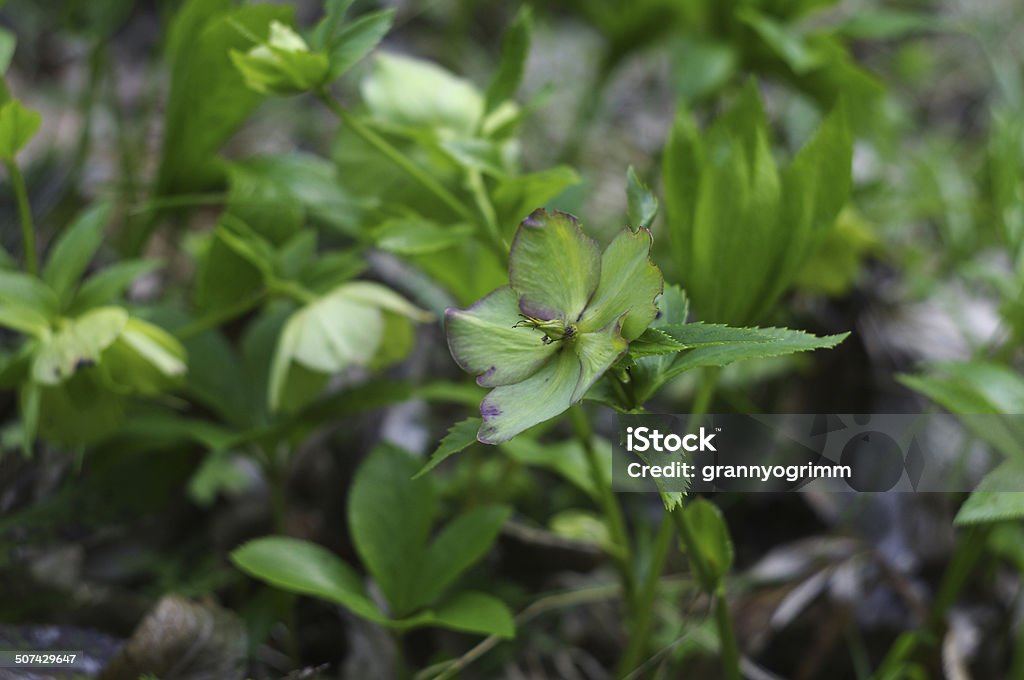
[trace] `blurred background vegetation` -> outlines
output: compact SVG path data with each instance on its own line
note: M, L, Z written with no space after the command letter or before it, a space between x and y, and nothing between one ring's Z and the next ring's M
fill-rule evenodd
M318 294L359 274L392 287L427 311L466 305L505 281L503 267L464 223L438 232L444 205L385 161L314 96L259 97L229 68L230 85L203 82L205 38L182 18L197 2L109 0L6 0L0 22L17 40L5 78L8 91L43 117L40 131L17 157L44 254L86 207L106 199L105 235L81 267L84 273L139 259L123 286L127 312L176 336L190 357L185 386L145 385L145 406L93 394L39 422L41 440L25 434L17 335L4 330L0 438L0 647L86 650L95 678L385 677L461 672L465 678L606 678L619 676L627 649L604 525L574 463L582 454L566 441L469 450L436 481L440 516L448 518L491 501L515 508L493 545L462 578L467 585L497 596L519 615L511 642L425 627L396 640L383 627L330 604L266 588L234 568L227 555L245 540L276 531L318 542L354 565L361 564L350 534L347 493L361 461L381 441L429 456L450 425L475 408L481 395L451 361L439 325L385 321L396 352L333 378L292 374L285 393L304 409L276 415L264 399L276 338L295 307L295 285ZM777 303L753 318L698 318L852 334L834 351L737 364L723 370L706 412L853 413L1024 413L1024 5L1014 0L728 0L560 0L536 4L516 115L444 157L419 146L425 129L403 129L373 94L374 59L361 60L333 87L334 95L474 209L480 194L452 177L467 168L483 169L503 236L532 208L547 204L585 217L589 233L605 244L626 222L628 165L663 198L652 256L670 281L689 286L687 269L668 246L675 192L663 170L666 141L681 109L706 130L754 82L764 105L773 155L784 166L840 102L854 136L851 197ZM1015 503L953 525L965 494L832 496L811 494L716 495L736 547L730 600L747 678L1024 678L1022 508ZM484 91L502 62L502 42L520 6L486 0L355 3L355 16L391 7L395 22L378 49L431 61ZM673 555L649 610L650 642L631 677L720 678L708 599L691 581L684 558ZM223 216L259 230L280 299L264 304L255 260L217 253L249 237ZM660 500L637 496L622 500L641 557L657 550ZM16 189L8 171L0 188L0 242L13 262L23 258ZM697 372L668 383L650 410L686 413L699 397ZM459 117L442 106L465 87L424 77L399 83L413 97L432 97L444 125ZM1021 446L964 428L933 435L957 450L993 447L1014 461ZM321 1L296 0L266 11L307 28L323 14ZM609 431L612 413L594 410L594 429ZM194 651L194 666L174 665L183 648ZM289 240L309 223L316 235ZM228 30L223 42L250 43Z

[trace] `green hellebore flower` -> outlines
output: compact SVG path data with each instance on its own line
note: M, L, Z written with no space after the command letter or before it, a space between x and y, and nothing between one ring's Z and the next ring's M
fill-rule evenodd
M244 53L233 49L229 55L250 89L266 94L289 95L308 91L317 87L326 79L329 67L329 60L326 54L310 51L305 41L290 27L274 20L270 26L270 39Z
M628 343L641 335L658 313L654 300L663 291L662 273L649 260L652 237L648 229L622 230L601 254L596 243L583 233L576 218L566 213L537 210L519 225L510 251L509 285L497 289L465 310L447 309L446 328L450 351L459 366L476 376L479 385L494 388L481 403L482 424L477 440L491 444L504 442L532 426L559 415L583 397L593 384L627 351Z

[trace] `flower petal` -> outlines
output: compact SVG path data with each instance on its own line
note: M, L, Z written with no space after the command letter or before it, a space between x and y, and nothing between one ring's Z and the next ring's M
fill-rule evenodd
M599 331L579 334L575 347L581 366L581 371L571 397L572 404L581 400L590 388L626 351L628 344L621 334L621 322L617 319Z
M563 343L554 343L560 346L561 351L537 372L522 382L498 387L491 391L480 404L483 423L476 438L482 443L497 444L507 441L516 435L533 426L556 416L567 410L572 403L572 395L580 377L581 367L579 359L574 351Z
M600 282L580 322L582 331L602 329L626 313L622 323L621 334L628 342L640 336L658 314L654 300L663 291L663 280L661 272L649 259L652 237L648 229L639 229L636 233L626 228L608 245L601 258Z
M558 350L557 343L544 344L545 333L530 327L513 327L521 320L516 295L508 285L492 292L466 310L450 309L446 310L446 330L450 351L459 366L470 373L478 376L477 383L486 387L494 387L522 381L534 373Z
M564 212L549 213L539 208L521 223L511 246L509 276L512 287L521 297L519 303L523 313L536 318L548 320L558 318L573 321L577 320L597 286L600 275L601 260L597 244L583 233L576 218Z

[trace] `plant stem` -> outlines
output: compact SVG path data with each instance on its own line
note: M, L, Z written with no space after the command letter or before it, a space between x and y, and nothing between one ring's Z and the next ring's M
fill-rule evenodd
M618 565L623 586L623 594L628 609L632 610L633 597L635 593L635 579L633 571L631 543L620 506L593 445L591 429L585 413L580 405L576 404L570 407L568 414L575 434L583 447L599 499L616 551L614 557Z
M475 223L475 217L455 196L431 175L411 162L404 154L342 107L326 89L321 89L315 93L321 101L347 126L357 135L431 192L457 214L471 224Z
M35 232L28 195L23 177L15 160L5 160L5 164L9 173L17 204L21 227L26 269L29 274L36 275L38 270L38 263L35 239Z
M668 517L663 516L655 540L651 562L635 597L635 615L632 622L631 634L625 651L619 665L618 676L622 677L633 671L640 663L647 649L652 619L650 614L674 534L673 525Z
M507 265L508 260L509 248L502 235L496 212L489 197L480 171L473 169L468 172L467 181L479 211L483 217L483 221L490 244L503 264Z
M216 311L196 319L177 330L174 334L180 340L188 340L216 327L247 312L259 304L266 296L266 291L262 291L241 300L235 304Z

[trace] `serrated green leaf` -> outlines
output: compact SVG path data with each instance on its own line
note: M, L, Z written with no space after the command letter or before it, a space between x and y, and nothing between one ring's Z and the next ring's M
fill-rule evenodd
M88 266L103 241L104 231L108 224L113 206L105 201L94 205L79 215L57 241L52 250L42 273L42 278L66 306L81 276Z
M348 508L349 527L359 556L383 592L395 616L406 616L419 604L417 588L423 553L437 513L437 500L429 477L412 480L420 465L409 454L393 446L381 445L374 449L358 470L349 495Z
M0 302L11 306L28 307L51 319L55 316L58 310L58 304L57 299L53 291L39 279L20 272L0 270Z
M387 623L387 617L383 615L366 595L361 582L355 571L327 549L309 542L281 536L272 536L251 541L234 550L230 557L235 566L251 576L286 591L320 598L343 606L359 616L378 623Z
M629 343L629 355L635 358L649 356L657 356L676 353L689 348L688 346L674 339L669 335L661 330L652 327L647 329L641 336Z
M641 228L650 228L658 212L658 200L652 190L637 176L634 168L631 164L627 171L627 202L630 228L634 230Z
M1024 519L1024 465L1018 460L1005 462L985 476L957 513L954 523L959 526L964 526L1014 520Z
M453 425L435 450L430 459L416 474L413 478L415 479L429 472L446 459L477 442L476 435L482 422L481 418L470 417Z
M757 329L761 335L753 341L709 345L690 350L678 356L671 366L662 376L662 382L694 368L709 366L723 366L740 361L762 358L778 357L794 353L834 347L845 339L849 333L827 336L819 336L795 330L774 328Z

